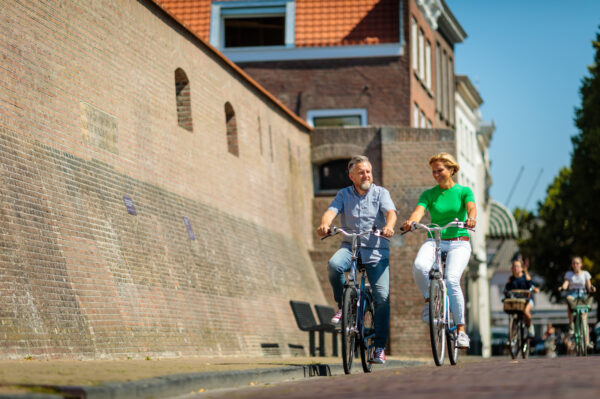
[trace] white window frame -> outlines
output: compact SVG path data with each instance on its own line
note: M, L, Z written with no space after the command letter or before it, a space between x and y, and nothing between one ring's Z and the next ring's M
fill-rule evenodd
M325 117L348 116L354 116L356 115L360 116L361 122L360 126L368 126L368 113L366 109L362 108L356 108L352 109L322 109L308 110L307 112L306 119L309 126L314 127L314 118Z
M425 75L425 66L424 68L425 60L424 39L424 33L422 29L419 29L418 43L419 51L419 63L418 74L420 79L424 81Z
M415 128L419 128L419 123L420 111L418 106L415 102L414 104L413 113L413 127Z
M425 46L425 84L428 89L431 90L431 46L430 42L426 39Z
M412 18L411 37L412 59L412 67L415 72L418 72L418 47L417 43L418 31L418 26L416 21L415 18Z
M426 128L427 126L426 118L425 114L421 109L420 118L420 127L422 128Z
M213 2L211 6L210 33L210 44L219 49L226 50L225 45L225 28L224 19L229 18L257 17L275 15L284 15L285 21L285 26L284 45L278 46L267 46L245 47L243 49L263 49L267 48L272 49L294 47L295 39L295 0L271 0L267 1L221 1ZM236 47L228 49L238 49Z

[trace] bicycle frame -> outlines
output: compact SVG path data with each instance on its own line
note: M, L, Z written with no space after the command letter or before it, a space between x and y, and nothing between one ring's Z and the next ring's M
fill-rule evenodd
M582 305L577 303L584 300L587 296L587 291L579 289L574 292L574 297L576 301L575 311L573 315L574 327L574 336L577 356L587 356L587 341L588 335L587 327L584 320L584 314L588 314L590 307L585 304Z
M520 352L523 359L527 358L529 355L529 341L527 329L523 316L523 311L510 311L509 316L509 340L507 344L510 356L514 359L518 357ZM532 292L532 288L525 290L521 290L517 289L508 291L507 298L521 298L527 301L530 297ZM512 331L513 325L515 325L515 332Z
M457 333L457 328L450 316L449 305L449 298L447 294L447 288L445 280L445 264L442 260L441 239L441 232L449 227L467 228L464 222L460 222L456 219L444 226L439 226L435 225L429 226L418 223L412 223L410 232L419 229L423 229L427 231L432 235L435 242L435 253L433 265L429 273L430 287L430 294L432 291L432 285L434 282L440 286L443 300L442 301L441 318L436 318L432 313L433 308L431 294L430 297L430 336L434 360L437 366L443 365L445 345L448 345L449 360L452 365L456 365L458 353L456 345ZM438 337L439 342L436 341L436 332ZM442 336L438 336L441 332Z
M343 345L342 349L343 355L344 370L346 374L350 374L355 347L360 347L362 364L364 372L370 372L372 366L371 362L374 350L374 346L369 344L369 341L374 339L375 333L374 328L370 331L365 331L364 325L366 312L372 311L372 300L370 296L370 290L365 281L366 269L363 267L359 269L358 265L359 247L359 238L371 234L387 239L380 234L380 231L375 229L359 233L350 233L332 225L330 234L324 238L341 233L346 236L351 237L352 241L352 253L351 264L344 288L344 301L348 298L352 297L348 290L353 290L355 293L354 297L355 303L342 305L345 310L346 306L352 306L356 311L356 318L352 326L342 326L342 333ZM349 340L355 343L353 348L347 348L347 334L351 334L354 339ZM357 276L358 272L362 274L359 282Z

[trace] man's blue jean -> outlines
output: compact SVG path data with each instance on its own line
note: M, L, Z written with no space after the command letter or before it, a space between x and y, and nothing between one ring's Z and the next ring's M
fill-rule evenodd
M374 325L375 323L375 347L385 347L389 331L390 308L389 301L389 259L382 259L378 262L365 264L366 273L372 289L375 306ZM342 247L330 259L328 265L328 270L329 278L333 291L334 299L341 310L342 304L343 289L345 282L345 277L344 272L349 271L351 266L352 254L350 249Z

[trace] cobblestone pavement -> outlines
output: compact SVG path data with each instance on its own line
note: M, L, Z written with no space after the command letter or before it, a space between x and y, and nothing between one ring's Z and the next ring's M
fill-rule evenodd
M597 374L600 369L600 357L595 356L584 358L579 357L539 358L520 360L512 360L505 358L476 362L468 362L453 366L445 365L441 367L429 366L422 366L403 369L385 370L370 374L355 374L347 376L318 377L303 381L282 383L277 385L257 386L236 390L222 390L191 394L180 397L187 399L195 398L206 399L229 398L233 399L270 398L324 398L328 399L343 398L397 398L424 399L446 397L446 398L509 399L526 398L530 399L543 398L583 399L600 397L600 379Z

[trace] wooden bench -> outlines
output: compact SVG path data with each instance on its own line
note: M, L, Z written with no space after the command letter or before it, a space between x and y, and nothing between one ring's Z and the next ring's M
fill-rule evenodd
M290 300L290 305L298 326L300 330L309 332L309 352L310 356L316 356L315 332L319 332L319 356L325 356L325 346L324 333L327 331L331 331L329 325L324 325L317 322L312 311L311 306L308 302Z

